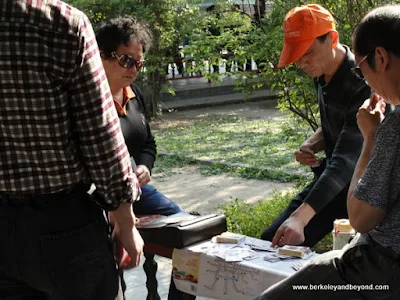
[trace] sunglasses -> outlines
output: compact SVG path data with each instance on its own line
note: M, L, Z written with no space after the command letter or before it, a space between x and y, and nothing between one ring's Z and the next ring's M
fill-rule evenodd
M126 69L131 69L129 68L135 67L138 72L143 66L145 61L146 60L136 60L131 57L131 56L124 54L123 54L119 56L115 53L117 52L112 52L110 56L117 59L120 66Z
M355 67L351 68L352 73L358 78L360 79L364 79L364 76L361 70L360 66L368 57L371 53L371 52L366 55L357 63Z

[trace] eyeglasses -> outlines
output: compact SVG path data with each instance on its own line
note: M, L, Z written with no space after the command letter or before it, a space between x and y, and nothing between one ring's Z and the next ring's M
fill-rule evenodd
M360 66L368 57L371 53L371 52L366 55L357 63L355 67L351 68L352 73L358 78L360 79L364 79L364 76L361 70Z
M119 56L115 53L117 52L112 52L111 55L113 58L117 58L118 62L120 66L126 69L131 69L129 68L135 67L138 72L143 66L145 61L146 60L136 60L131 57L131 56L124 54L123 54Z

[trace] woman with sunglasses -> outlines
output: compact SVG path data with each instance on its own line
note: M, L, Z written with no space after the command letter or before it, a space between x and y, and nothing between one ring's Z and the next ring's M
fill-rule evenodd
M149 184L151 177L151 173L156 157L156 146L155 139L151 132L149 124L146 118L146 107L140 89L133 83L144 64L144 54L148 51L151 44L152 35L147 25L133 18L127 17L120 17L109 20L96 29L96 36L108 82L114 99L114 103L118 112L122 131L130 154L136 164L136 172L142 191L141 199L132 206L136 215L145 215L152 214L171 215L182 211L182 209ZM146 299L160 299L157 290L157 283L156 278L150 278L148 270L156 270L157 266L153 254L145 253L145 259L144 268L148 277L147 284L149 294ZM183 298L183 293L177 291L172 280L169 293L169 299L178 300Z

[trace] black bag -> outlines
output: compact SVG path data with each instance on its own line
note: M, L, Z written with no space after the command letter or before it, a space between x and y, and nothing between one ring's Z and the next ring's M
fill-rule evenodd
M171 224L169 224L159 228L143 228L137 227L145 243L150 243L159 244L165 247L179 248L183 248L201 241L207 240L228 230L225 216L221 214L210 214L212 215L197 216L190 219Z

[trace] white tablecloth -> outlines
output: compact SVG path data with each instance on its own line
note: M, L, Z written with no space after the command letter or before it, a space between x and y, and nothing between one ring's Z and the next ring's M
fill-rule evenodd
M266 252L258 251L259 256L255 259L238 262L227 262L222 259L212 255L204 253L209 251L216 245L207 241L182 249L175 249L173 255L173 271L175 283L178 289L187 293L195 295L224 300L245 300L252 299L263 292L268 287L278 282L294 273L293 265L300 262L304 263L314 258L319 254L314 254L306 260L300 259L283 260L278 262L269 262L264 259ZM257 239L247 238L246 244Z

